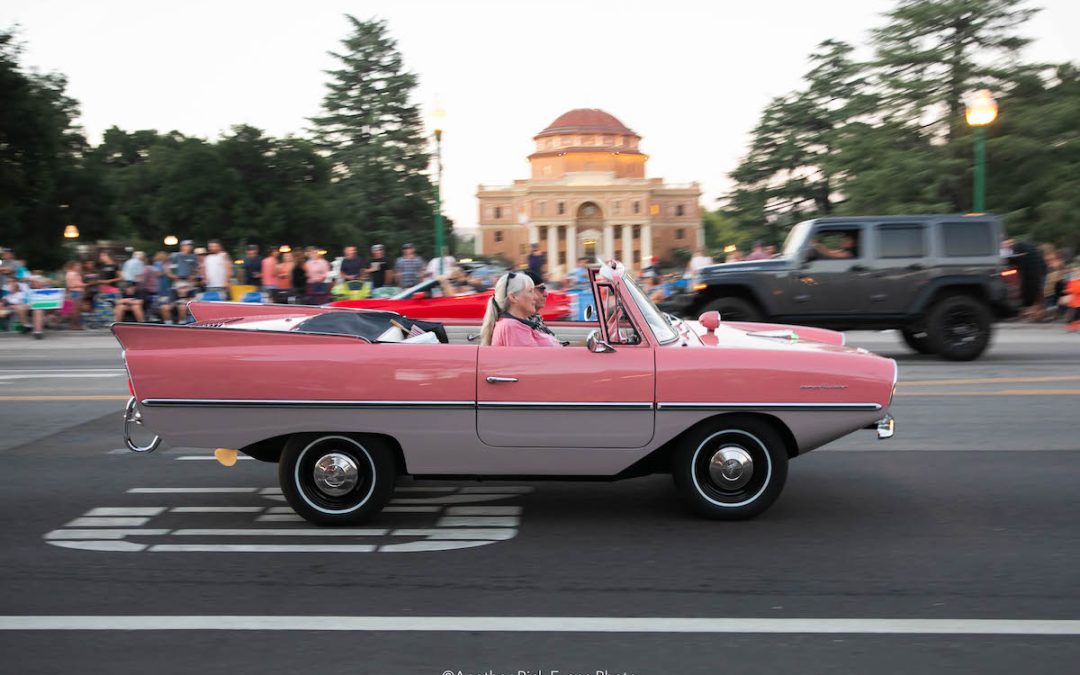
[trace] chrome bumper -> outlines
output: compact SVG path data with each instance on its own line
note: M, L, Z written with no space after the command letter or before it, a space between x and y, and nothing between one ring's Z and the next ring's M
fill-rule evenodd
M885 417L878 421L874 427L880 440L891 438L894 434L895 430L895 423L894 418L890 415L886 415Z

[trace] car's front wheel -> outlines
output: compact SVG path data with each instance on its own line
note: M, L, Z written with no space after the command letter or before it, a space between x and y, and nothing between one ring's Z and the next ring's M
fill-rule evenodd
M279 483L287 501L297 513L310 522L326 525L354 525L364 522L379 512L393 494L396 477L396 468L392 451L382 439L341 434L302 434L291 437L286 444L279 461Z
M766 510L779 496L786 480L788 458L785 446L777 431L764 420L743 417L725 416L698 428L684 437L674 455L673 477L680 494L698 514L713 519L736 520L752 518Z

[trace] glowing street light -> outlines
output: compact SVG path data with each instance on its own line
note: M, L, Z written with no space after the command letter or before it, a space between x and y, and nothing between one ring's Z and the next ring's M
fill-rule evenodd
M80 234L78 229L76 225L72 224L68 224L65 228L63 236L67 239L75 239L79 238Z
M169 235L164 238L164 245L169 246L176 246L178 243L178 238L174 235Z
M974 128L974 181L973 212L978 213L985 212L986 156L985 139L985 128L996 120L998 112L998 107L989 90L984 89L976 92L970 96L966 106L966 122Z

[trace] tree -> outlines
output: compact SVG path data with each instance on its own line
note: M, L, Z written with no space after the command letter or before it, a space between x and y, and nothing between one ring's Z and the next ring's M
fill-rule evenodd
M404 69L402 58L383 20L360 21L348 15L352 33L342 41L343 51L332 54L340 66L328 72L330 79L323 102L323 114L312 119L315 143L328 156L332 169L333 183L331 190L343 229L366 244L383 243L394 249L406 240L416 242L422 251L433 253L433 187L426 172L430 163L419 108L409 101L418 80Z
M85 139L73 121L78 117L77 103L66 94L67 81L59 74L29 74L23 71L20 61L22 50L13 31L0 30L0 124L0 229L6 244L18 244L20 255L37 265L58 263L64 252L60 245L66 218L74 217L74 211L65 212L61 205L70 205L78 158L86 148Z

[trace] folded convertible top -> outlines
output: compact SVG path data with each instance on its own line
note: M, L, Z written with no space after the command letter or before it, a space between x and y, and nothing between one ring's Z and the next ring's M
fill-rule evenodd
M409 319L393 312L369 311L365 312L343 311L333 311L320 314L305 320L294 329L296 332L349 335L362 337L374 343L392 326L391 320L409 330L414 326L423 331L435 333L440 343L448 343L449 339L443 324L439 323Z

